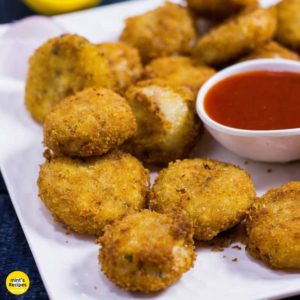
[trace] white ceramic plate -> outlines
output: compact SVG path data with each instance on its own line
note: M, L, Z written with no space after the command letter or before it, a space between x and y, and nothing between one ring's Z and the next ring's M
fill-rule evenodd
M0 83L0 166L14 206L35 259L50 298L54 300L101 299L105 300L122 299L170 299L174 300L193 299L231 299L255 299L278 298L300 293L300 274L274 271L249 256L242 245L242 252L230 247L221 252L213 252L205 248L199 248L197 259L194 268L185 274L180 281L163 292L151 296L123 291L107 280L101 272L97 260L99 247L95 244L94 239L71 234L67 235L60 225L54 224L51 217L38 197L36 184L39 168L39 164L43 162L42 131L41 127L32 121L23 104L24 82L1 78ZM81 34L95 42L116 39L122 27L122 19L151 8L163 2L159 0L138 0L76 13L54 18L69 31ZM237 164L249 171L254 181L259 195L271 187L275 187L292 180L300 180L300 162L279 165L257 163L250 161L246 165L244 159L234 155L220 146L206 133L201 140L198 148L195 152L197 156L209 157ZM233 262L232 258L237 258L238 262Z

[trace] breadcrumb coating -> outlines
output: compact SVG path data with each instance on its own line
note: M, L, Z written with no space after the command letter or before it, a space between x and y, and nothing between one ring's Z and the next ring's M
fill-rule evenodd
M130 44L138 49L144 63L156 58L181 53L189 53L195 42L196 36L195 24L187 9L171 2L166 2L164 5L140 15L127 19L125 23L125 27L120 37L120 40L129 44Z
M300 34L299 30L300 26L300 0L284 0L277 4L278 23L278 27L276 33L276 39L281 43L286 46L299 52L300 50Z
M151 61L145 68L144 77L147 79L152 79L159 78L165 80L174 86L181 86L189 89L193 92L195 99L200 88L209 78L215 74L215 70L210 67L203 65L194 66L191 59L189 57L181 56L173 56L171 57L165 57L156 59Z
M262 260L270 266L279 269L300 269L300 182L290 182L278 188L271 189L265 194L257 200L251 209L247 222L248 241L247 248L250 253L256 257Z
M107 42L103 43L97 44L98 49L102 57L106 59L113 73L116 83L116 90L122 95L130 85L133 84L141 77L143 70L138 50L131 46L121 42Z
M245 171L234 165L213 160L196 158L173 162L166 168L161 171L155 181L152 190L150 200L150 208L161 213L169 213L173 212L180 213L190 218L193 223L195 232L194 238L198 240L210 240L221 232L230 228L236 225L245 217L248 210L255 198L255 190L250 177Z
M296 60L298 61L300 59L299 55L295 52L286 48L283 46L274 41L271 41L260 47L255 50L247 56L240 60L243 61L264 58L281 58L285 59Z
M132 291L152 292L164 289L179 280L183 273L187 271L193 266L193 262L195 258L195 253L193 249L193 233L191 224L183 218L159 214L155 212L144 210L142 212L128 216L110 226L106 226L104 235L100 239L101 247L99 255L99 259L102 270L110 280L122 288Z
M59 102L67 96L72 95L76 92L88 87L97 86L101 86L109 88L114 88L115 84L112 74L106 60L100 55L96 46L92 44L84 38L77 35L66 34L49 40L37 49L30 59L26 82L25 97L25 103L28 110L36 121L43 123L47 115L51 110L53 106Z
M69 97L57 104L47 116L44 126L44 145L51 149L56 155L64 155L84 157L101 155L120 145L126 140L135 134L137 126L135 118L130 107L125 99L112 91L105 88L97 87L99 88L88 88Z
M265 9L258 8L253 10L246 11L232 18L216 27L202 37L200 37L193 51L193 55L196 62L216 66L224 64L245 55L270 40L271 40L275 32L277 24L276 13L275 8Z
M59 221L66 225L69 230L79 233L99 236L102 232L105 226L127 215L135 213L146 207L146 200L150 185L149 173L138 160L129 154L123 153L120 151L113 151L106 155L98 158L78 159L74 159L67 157L54 157L50 158L41 166L38 181L39 195L42 200L51 213L55 221Z

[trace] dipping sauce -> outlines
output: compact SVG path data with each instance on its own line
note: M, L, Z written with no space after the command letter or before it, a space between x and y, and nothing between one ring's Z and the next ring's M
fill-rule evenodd
M283 129L300 128L300 74L290 72L268 71L254 71L252 72L247 72L232 76L214 85L208 92L204 101L204 108L209 117L220 124L234 128L252 130L276 130Z

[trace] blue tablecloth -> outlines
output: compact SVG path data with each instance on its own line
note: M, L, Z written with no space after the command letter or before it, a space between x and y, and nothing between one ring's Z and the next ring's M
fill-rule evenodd
M14 210L3 181L2 177L0 177L0 277L1 281L0 286L0 299L16 299L17 297L11 294L6 290L5 283L6 276L12 271L16 270L20 270L28 274L31 282L31 286L28 292L22 296L18 296L18 299L43 300L48 298L48 297L42 282L34 260Z
M31 252L14 210L2 177L0 172L0 300L45 300L49 299L46 292ZM0 24L7 23L34 14L31 10L26 7L20 0L0 0ZM28 274L30 281L30 288L28 292L23 295L17 296L12 295L6 290L5 281L8 274L15 270L20 270ZM127 0L103 0L101 5L103 5L125 1Z

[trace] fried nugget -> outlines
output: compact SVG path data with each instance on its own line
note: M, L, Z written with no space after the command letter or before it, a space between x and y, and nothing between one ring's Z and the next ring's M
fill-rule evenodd
M129 44L130 44L138 49L144 63L150 60L158 57L167 56L178 53L189 53L196 39L196 34L195 25L187 9L171 2L166 2L164 5L157 8L144 14L133 17L126 20L125 27L120 37L120 40Z
M174 56L172 57L165 57L156 59L150 62L145 68L144 77L148 79L159 78L164 79L172 85L182 86L190 89L194 94L196 99L199 89L211 76L215 74L215 70L209 67L204 65L194 66L190 58L182 56Z
M97 45L100 52L101 56L107 60L115 78L117 91L122 95L130 85L135 83L141 76L143 71L141 61L138 50L131 46L121 42L110 43L108 42L106 43L102 43Z
M246 54L261 46L272 38L276 29L276 14L274 8L268 9L262 9L251 10L243 13L214 28L207 34L202 37L200 37L193 51L193 55L197 63L204 63L215 66L225 64Z
M247 230L249 238L247 248L252 255L262 260L270 266L274 268L285 269L300 269L300 182L291 182L275 189L271 189L260 198L258 198L250 211L249 217L247 221Z
M262 46L262 47L258 48L247 56L240 60L241 61L264 58L281 58L285 59L296 60L298 61L300 59L299 55L295 52L284 47L277 43L273 41L271 41Z
M278 26L277 30L276 35L277 40L284 45L293 49L300 52L300 34L299 30L300 26L300 0L282 0L277 6L278 22Z
M117 222L111 226L106 226L104 235L100 240L102 247L100 250L99 259L101 264L102 270L110 280L122 288L132 291L152 292L164 289L179 280L183 273L187 271L193 266L193 262L195 258L195 253L193 249L193 233L191 224L183 219L160 214L146 210L143 212L128 216Z
M135 157L120 151L113 151L106 155L99 158L75 159L67 157L57 157L51 158L41 166L38 181L39 195L42 200L53 216L55 220L64 223L68 229L81 234L100 235L105 225L110 224L116 220L125 216L139 211L146 206L145 200L149 190L149 173Z
M194 96L190 90L173 87L161 80L147 80L130 87L126 93L125 96L137 120L138 125L137 134L123 145L125 149L147 163L164 164L175 159L185 157L194 145L200 132L201 122L197 117L194 106Z
M130 107L125 99L109 89L99 87L97 88L88 88L69 97L57 104L48 115L45 121L44 128L44 145L49 148L57 155L64 155L84 157L101 155L120 145L126 140L135 134L137 127L136 120Z
M206 18L218 20L227 18L239 12L243 9L248 6L258 6L258 0L187 0L188 6L192 12L196 13L196 14Z
M26 84L25 99L26 107L36 121L43 123L47 114L49 113L53 106L67 96L71 95L87 87L96 86L101 86L109 88L113 88L115 84L113 80L113 77L107 62L100 54L96 46L91 44L84 38L77 35L73 35L67 34L51 39L37 49L31 58L30 58Z
M194 225L195 233L195 239L200 240L210 240L222 231L226 230L238 224L245 216L248 210L255 198L255 190L250 177L245 171L234 165L212 160L196 158L173 162L166 168L161 171L156 179L152 189L150 200L150 208L161 213L180 213L190 218Z

